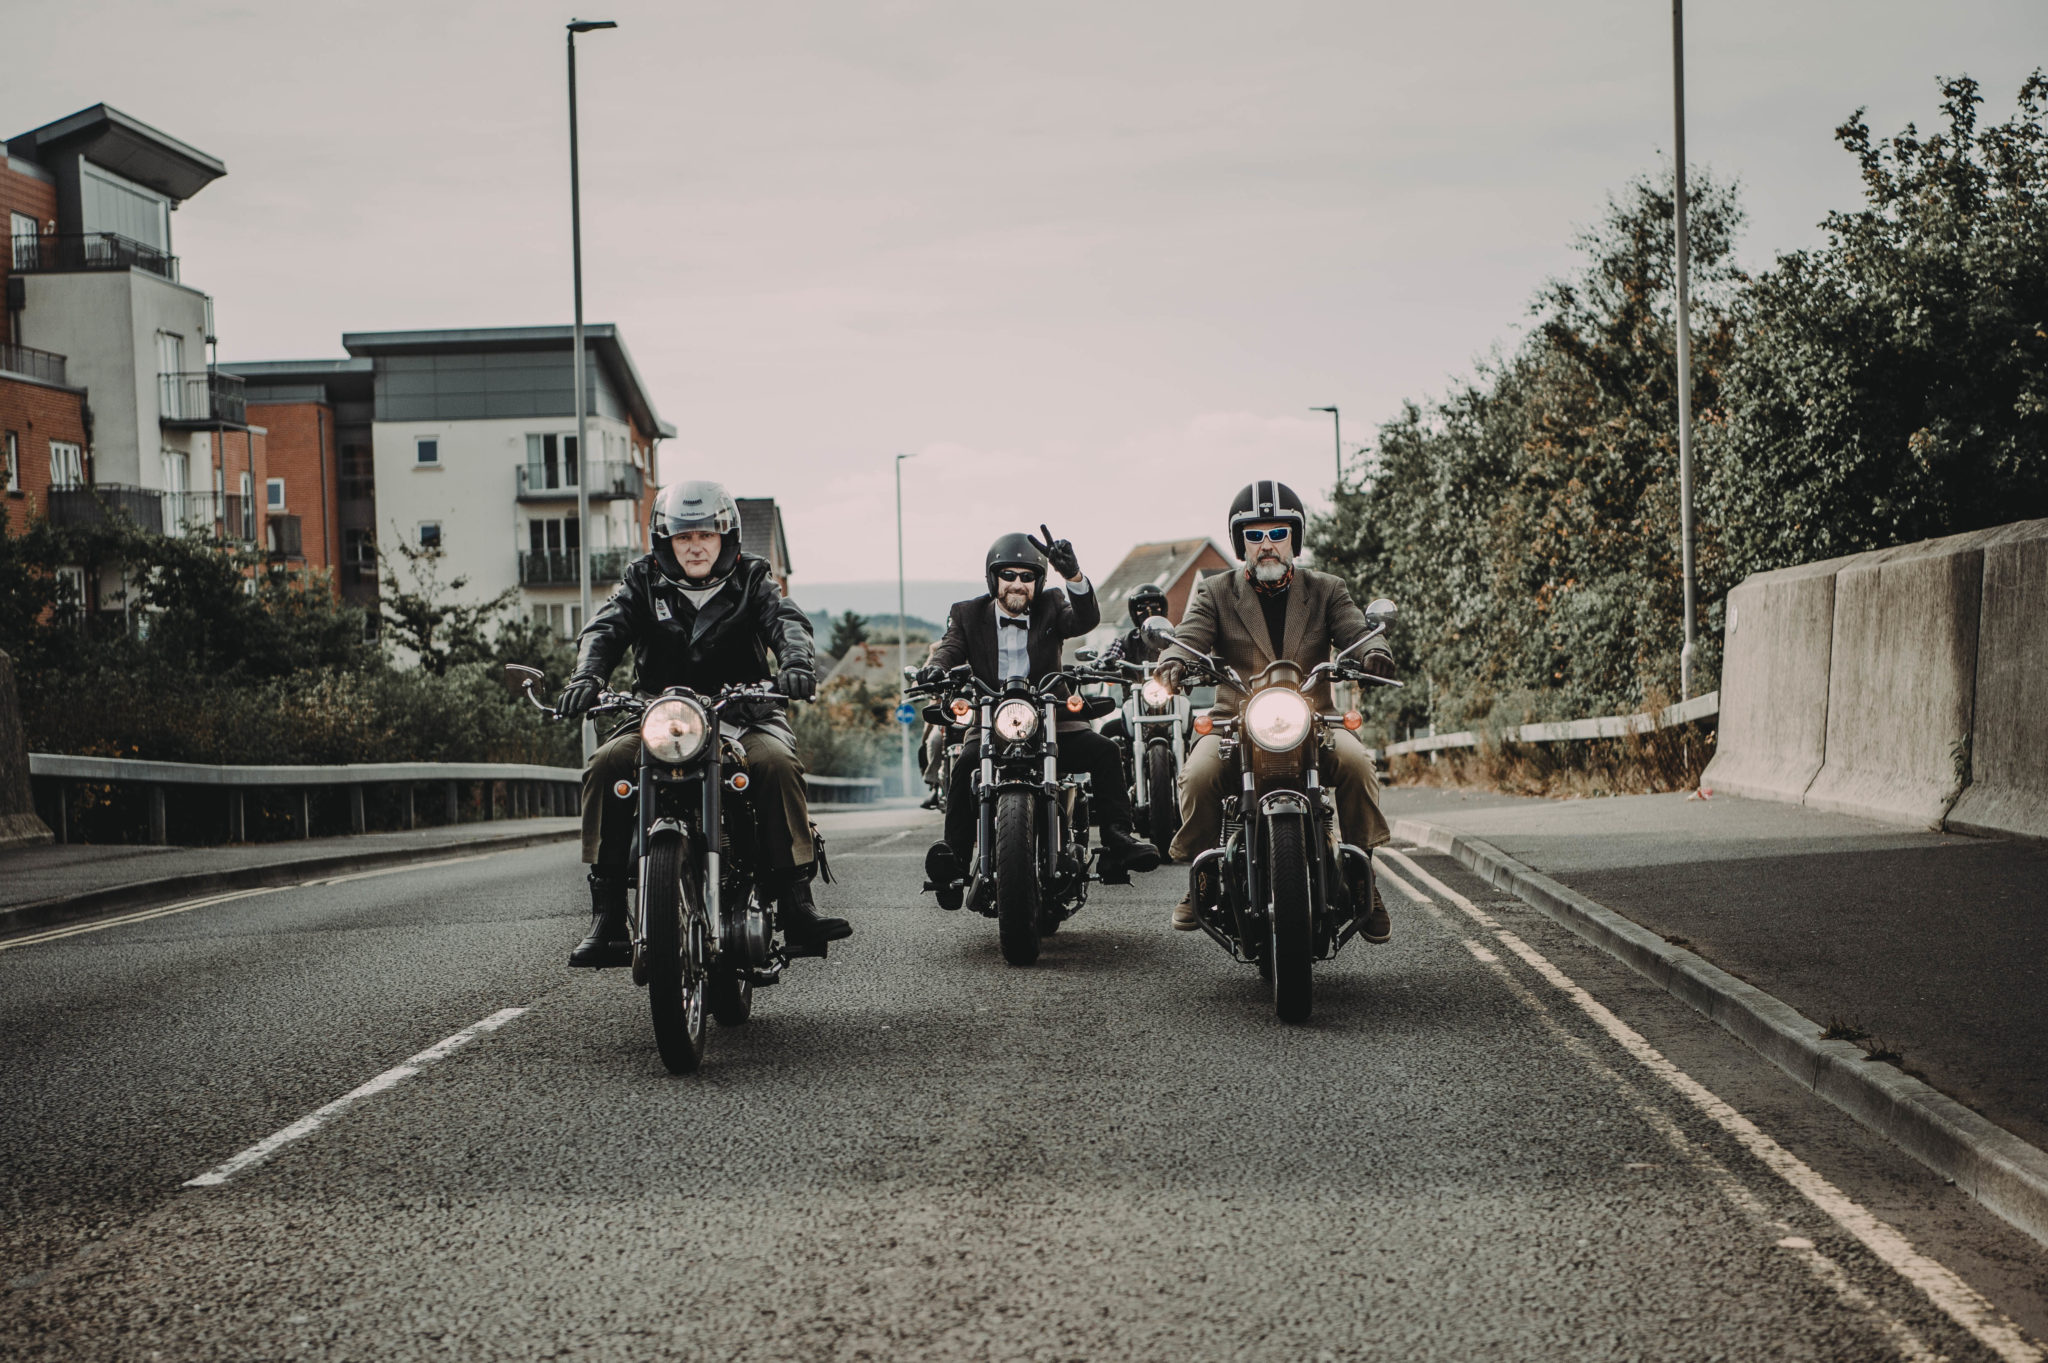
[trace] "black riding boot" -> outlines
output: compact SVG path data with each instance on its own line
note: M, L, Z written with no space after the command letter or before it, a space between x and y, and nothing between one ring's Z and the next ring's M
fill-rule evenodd
M1156 869L1160 863L1160 851L1149 842L1137 838L1128 824L1120 823L1102 827L1104 849L1100 864L1101 878L1110 883L1128 883L1128 874L1133 871L1143 873Z
M778 921L787 942L793 946L818 945L850 937L853 929L845 919L820 917L814 908L810 888L810 867L805 867L795 872L776 898Z
M1382 944L1390 940L1391 924L1375 876L1372 886L1370 906L1359 916L1359 935L1369 943Z
M631 945L627 921L627 884L622 874L604 875L594 867L588 877L592 895L593 919L590 932L572 951L569 962L570 967L626 966L631 964Z

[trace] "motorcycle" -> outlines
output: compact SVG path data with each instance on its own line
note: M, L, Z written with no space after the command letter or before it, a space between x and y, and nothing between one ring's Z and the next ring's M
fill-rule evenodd
M1151 842L1164 853L1181 826L1177 785L1188 748L1192 722L1192 702L1187 695L1174 692L1153 677L1157 663L1137 663L1116 655L1117 645L1102 655L1097 667L1120 674L1117 684L1124 695L1118 707L1121 723L1114 721L1103 729L1123 748L1133 805ZM1085 663L1096 659L1088 649L1076 655Z
M1275 661L1249 681L1220 659L1183 646L1198 659L1186 672L1230 688L1241 698L1236 717L1200 716L1193 725L1198 734L1217 734L1226 771L1236 777L1236 793L1225 795L1219 845L1199 852L1189 867L1192 903L1201 929L1240 963L1254 964L1271 987L1276 1015L1289 1024L1308 1021L1313 1005L1313 962L1333 958L1357 931L1372 895L1373 868L1368 851L1342 841L1333 793L1322 784L1322 757L1337 725L1355 731L1363 721L1357 711L1318 715L1308 695L1324 679L1401 686L1399 682L1372 676L1346 659L1385 632L1397 609L1393 602L1380 598L1365 611L1371 631L1335 657L1306 669L1288 660ZM1173 627L1155 616L1144 627L1157 644L1173 643Z
M723 1026L741 1026L750 1018L755 989L775 985L793 958L826 955L824 943L793 945L779 939L774 905L758 885L755 818L751 800L725 800L726 793L743 794L750 785L743 748L719 722L720 713L733 702L780 698L772 685L731 684L710 698L677 686L651 698L607 690L600 692L590 716L616 715L638 724L643 747L636 781L618 781L608 795L637 801L628 919L632 948L631 979L647 989L657 1050L671 1074L693 1074L702 1064L707 1039L706 1012ZM506 664L506 682L552 717L555 708L535 694L544 674L528 666ZM812 825L819 878L830 882L823 842Z
M973 794L978 802L976 864L968 882L925 883L945 909L967 906L997 920L1002 954L1011 965L1030 966L1038 957L1042 942L1086 903L1090 882L1099 879L1089 847L1088 790L1086 776L1057 774L1057 724L1062 714L1091 720L1109 712L1108 698L1061 694L1062 683L1096 679L1073 669L1053 674L1038 686L1021 677L996 688L980 681L965 664L951 670L942 681L911 689L909 694L936 698L958 725L975 727L981 747Z

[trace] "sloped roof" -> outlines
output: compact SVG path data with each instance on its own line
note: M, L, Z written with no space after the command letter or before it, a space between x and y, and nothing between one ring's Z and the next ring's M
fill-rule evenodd
M1124 606L1131 592L1148 583L1168 588L1212 545L1207 536L1181 540L1145 543L1134 546L1106 579L1098 586L1103 619L1121 618Z
M777 576L786 578L793 572L780 508L774 498L740 498L734 498L740 512L742 544L747 552L767 559Z
M901 676L897 669L898 647L894 642L886 644L863 643L851 645L826 677L827 681L848 678L864 682L875 692L892 691L901 685ZM920 664L925 644L913 645L908 655L910 666Z
M226 174L226 168L220 160L102 102L6 140L10 155L45 164L51 157L75 151L99 166L163 194L175 203L188 199L213 180Z

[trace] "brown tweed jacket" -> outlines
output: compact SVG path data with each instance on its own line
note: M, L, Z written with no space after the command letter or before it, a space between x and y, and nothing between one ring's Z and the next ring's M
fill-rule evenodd
M1283 640L1271 640L1259 598L1240 566L1198 582L1176 631L1176 642L1162 657L1193 658L1182 646L1217 656L1249 680L1271 663L1283 657L1308 669L1368 634L1370 626L1340 577L1297 566L1288 594ZM1219 717L1235 715L1239 699L1229 686L1221 686L1211 713ZM1327 680L1310 692L1311 701L1324 713L1334 706Z

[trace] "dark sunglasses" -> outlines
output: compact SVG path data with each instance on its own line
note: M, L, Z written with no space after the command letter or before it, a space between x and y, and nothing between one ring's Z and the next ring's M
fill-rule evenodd
M996 576L1003 582L1014 582L1037 581L1038 575L1034 570L1018 568L999 569Z
M1270 541L1276 544L1287 542L1291 530L1284 526L1269 530L1249 529L1242 531L1243 538L1248 543L1256 544Z

